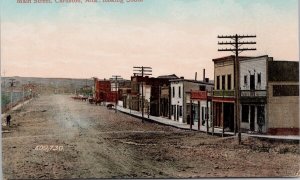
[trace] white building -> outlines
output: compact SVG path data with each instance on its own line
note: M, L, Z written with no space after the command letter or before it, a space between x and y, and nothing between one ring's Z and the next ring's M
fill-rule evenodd
M240 68L240 74L239 78L240 82L240 109L241 129L245 131L267 132L267 127L267 102L267 71L268 61L273 60L266 55L247 59L242 59L239 64Z
M202 122L206 121L205 114L207 106L208 104L208 114L210 115L211 113L211 103L206 103L206 101L196 101L192 100L192 108L191 105L190 94L191 90L194 91L203 91L210 90L213 88L213 84L203 82L203 81L188 80L188 79L181 78L179 79L170 80L171 88L171 106L170 110L171 114L171 119L182 123L187 123L189 124L188 120L192 118L190 117L191 111L191 107L192 109L193 113L193 118L194 122L198 122L200 117L200 121L202 125ZM208 116L210 122L211 116ZM207 123L203 123L204 126Z
M186 93L183 93L184 81L180 79L176 79L178 80L171 80L171 106L170 110L171 114L171 119L177 121L182 122L180 123L186 122L183 117L183 106L184 106L186 101L185 100L186 97L183 95Z

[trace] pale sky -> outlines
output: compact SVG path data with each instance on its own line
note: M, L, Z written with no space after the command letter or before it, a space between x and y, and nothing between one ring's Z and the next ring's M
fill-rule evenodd
M3 0L1 4L1 67L2 76L5 69L5 76L57 77L78 78L89 78L95 76L99 78L109 78L113 75L120 75L128 80L133 73L133 66L151 66L153 70L153 76L172 74L192 79L195 72L198 72L198 79L202 78L202 69L205 68L208 77L213 78L213 64L212 59L232 54L229 52L218 52L217 35L252 34L257 35L257 45L247 47L256 47L257 51L240 54L253 56L268 55L280 60L298 60L298 0L145 0L141 3L102 3L62 4L57 3L47 4L19 4L14 0Z

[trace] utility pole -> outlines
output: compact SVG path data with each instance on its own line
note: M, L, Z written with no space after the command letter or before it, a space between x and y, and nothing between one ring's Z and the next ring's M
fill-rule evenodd
M133 70L138 72L140 73L136 73L134 74L138 75L142 76L142 78L146 75L153 75L151 74L152 72L152 67L146 67L143 66L139 67L132 67L135 69ZM142 122L144 122L144 91L143 78L141 84L142 82Z
M118 99L119 93L118 92L119 88L118 90L119 86L118 88L119 82L120 80L124 80L123 79L121 76L117 75L113 75L112 78L109 79L116 84L115 85L114 87L116 91L116 100L115 105L116 103L115 108L115 113L117 113L117 109Z
M15 83L15 79L8 79L10 80L11 94L10 98L11 108L13 107L13 88Z
M241 124L240 117L240 91L239 68L239 59L238 57L241 52L246 51L254 51L257 49L255 48L243 48L240 46L247 45L252 45L257 43L254 41L241 41L242 39L249 38L256 38L256 35L239 35L235 34L237 35L222 36L218 36L219 39L231 39L231 41L227 42L228 41L222 42L218 42L218 45L232 45L233 47L234 48L218 49L218 51L230 51L234 53L235 53L234 69L235 87L235 120L234 124L235 128L235 134L236 132L236 127L237 125L238 133L238 143L241 144L241 133L240 128Z
M5 82L6 77L5 79L5 74L6 72L4 68L3 75L4 84L3 88L5 91L6 84L6 80Z
M22 97L23 103L24 105L25 97L25 92L24 83L22 86Z

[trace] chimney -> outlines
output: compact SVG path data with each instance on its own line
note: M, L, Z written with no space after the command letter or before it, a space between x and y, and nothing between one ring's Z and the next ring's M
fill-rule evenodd
M203 82L207 81L206 80L205 73L205 69L203 69Z
M182 77L181 75L180 79L184 79L183 75Z
M195 81L197 81L197 72L195 72Z

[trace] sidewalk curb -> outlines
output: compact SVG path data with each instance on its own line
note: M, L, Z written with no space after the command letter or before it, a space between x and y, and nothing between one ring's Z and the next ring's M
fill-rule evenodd
M242 136L245 137L250 137L259 139L264 141L275 142L281 142L296 143L300 143L300 136L297 140L297 138L292 138L288 139L288 137L286 138L275 137L269 136L264 136L254 135L242 133ZM143 119L148 122L153 123L159 124L165 126L167 126L183 130L188 131L192 131L197 132L204 133L208 134L212 136L217 136L222 137L222 133L218 132L214 132L214 134L212 134L212 132L200 131L196 129L185 128L176 126L177 125L169 124L165 123L154 120L150 118L144 117ZM128 112L117 109L117 111L130 116L140 119L142 119L142 117L138 115L129 113ZM229 134L225 132L223 137L234 137L238 135L235 135Z
M161 123L163 122L156 121L150 118L144 117L143 119L148 122L153 123L159 124L160 125L167 126L183 130L187 131L191 131L207 134L211 135L211 136L219 136L222 137L222 135L223 134L219 133L215 132L214 135L212 135L212 133L213 132L208 132L195 129L185 128L176 126L176 125ZM137 115L126 112L119 110L117 111L127 115L140 119L142 119L142 117ZM223 137L234 137L234 135L224 133L224 136Z
M169 124L165 124L161 122L156 121L146 117L145 117L142 119L148 122L153 123L154 123L166 126L174 127L178 129L186 130L190 130L191 129L181 128L183 127L178 127L174 125ZM130 113L118 110L118 112L120 112L124 114L126 114L133 117L140 119L141 119L143 118L139 116L134 114L130 114ZM196 130L192 129L194 130L192 131L198 131Z

